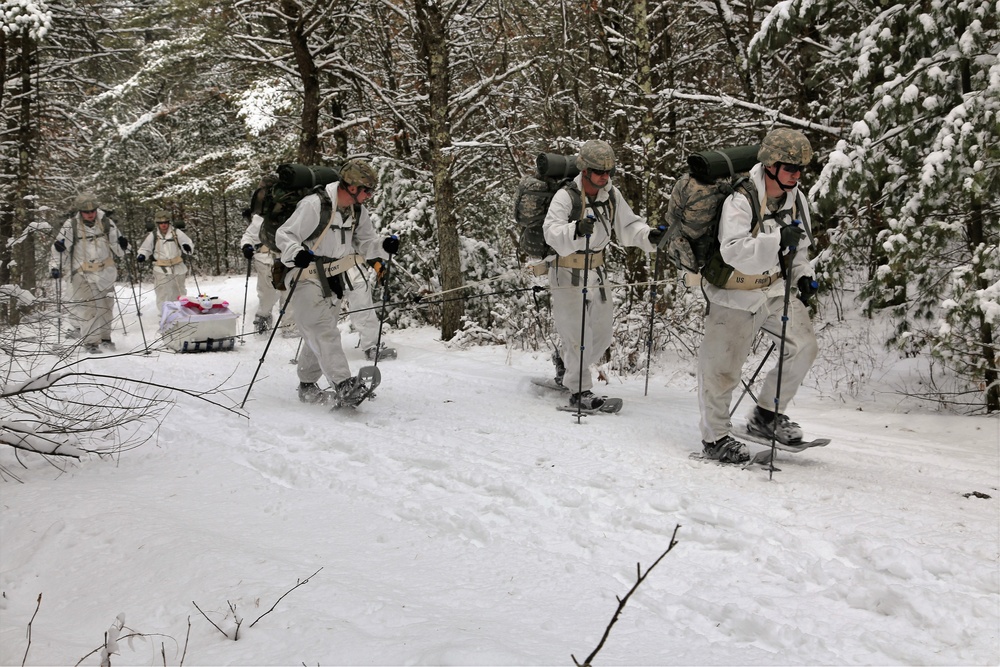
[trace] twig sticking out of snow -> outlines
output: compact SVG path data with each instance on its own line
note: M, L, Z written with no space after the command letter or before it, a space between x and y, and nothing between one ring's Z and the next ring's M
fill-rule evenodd
M574 654L570 655L577 667L590 667L593 660L603 647L605 642L609 635L612 627L617 621L630 597L637 589L647 576L674 547L677 543L676 538L680 525L676 524L668 547L645 572L641 572L641 564L637 563L637 581L623 598L617 598L619 603L617 608L611 620L607 626L601 639L597 646L590 655L589 654L583 663L578 662Z
M281 596L278 599L270 609L256 619L249 627L253 627L259 620L274 610L279 602L290 593L297 588L309 582L311 578L320 572L323 568L322 567L308 577L300 581L297 581L296 585L287 591Z

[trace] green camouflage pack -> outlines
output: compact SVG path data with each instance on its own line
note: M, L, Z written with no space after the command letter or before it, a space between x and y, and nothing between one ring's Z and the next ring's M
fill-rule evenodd
M666 255L679 269L693 273L700 273L709 283L719 286L725 285L734 269L721 260L718 230L723 202L735 191L743 192L753 203L757 198L756 189L746 175L738 176L733 179L701 180L690 174L685 174L675 183L667 209L667 228L665 246ZM756 214L752 226L759 224ZM750 210L758 211L755 204Z

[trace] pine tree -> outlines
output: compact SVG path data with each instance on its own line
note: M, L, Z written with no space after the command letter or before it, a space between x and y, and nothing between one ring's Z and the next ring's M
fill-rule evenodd
M793 0L777 6L762 32L761 49L785 43L809 26L815 27L813 41L824 50L826 62L818 72L825 88L850 92L840 97L838 111L836 92L818 109L851 128L832 150L815 191L822 209L839 217L839 226L830 232L830 248L821 259L829 282L847 281L851 268L868 267L867 280L861 292L869 310L888 309L897 324L892 343L932 355L970 383L970 392L981 394L987 411L1000 411L997 346L1000 313L996 299L1000 262L997 252L1000 185L997 166L1000 162L1000 69L996 46L1000 40L995 3L988 0L961 0L937 3L914 2L863 7L845 13L840 2ZM971 400L956 396L955 402L969 404Z

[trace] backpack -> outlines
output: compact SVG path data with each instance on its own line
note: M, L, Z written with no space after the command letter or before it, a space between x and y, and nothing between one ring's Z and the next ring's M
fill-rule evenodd
M264 177L251 197L250 206L252 214L260 215L263 220L259 233L259 241L276 253L275 232L293 213L301 199L311 194L319 194L321 201L320 223L307 240L315 239L330 221L333 210L332 202L326 193L325 186L340 179L338 169L322 166L309 166L292 163L286 163L278 166L275 173ZM357 220L360 206L355 205L355 215Z
M544 240L543 225L550 203L555 193L564 188L568 188L572 199L571 217L579 217L581 212L582 196L573 179L580 173L573 156L565 156L553 153L540 153L536 159L536 173L525 175L519 182L514 199L514 218L520 230L517 235L519 249L533 258L543 259L556 253ZM614 220L615 197L612 189L608 200L609 220Z
M677 180L673 188L667 210L667 229L664 241L666 255L678 269L694 273L700 273L705 280L716 286L724 286L734 270L722 260L718 235L718 228L723 202L736 191L741 191L753 202L757 201L757 190L746 174L757 161L758 146L742 146L735 148L692 154L688 159L690 171ZM750 207L753 214L752 228L756 228L760 223L758 207L754 205Z

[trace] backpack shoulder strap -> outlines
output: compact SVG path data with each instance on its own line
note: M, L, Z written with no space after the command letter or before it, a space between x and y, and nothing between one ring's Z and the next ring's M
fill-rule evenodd
M326 232L330 227L330 222L332 218L333 210L332 202L328 194L326 193L325 186L317 186L313 191L319 198L321 202L321 207L318 225L313 232L306 240L310 240L317 239L314 245L318 246Z
M571 207L570 218L582 219L585 209L583 205L583 196L581 191L577 186L574 179L569 178L562 182L561 189L565 189L569 192L571 199Z
M612 185L611 189L609 191L609 220L612 225L614 225L614 222L617 208L616 187Z
M750 203L751 215L751 234L755 234L761 222L761 214L759 202L758 192L756 187L750 178L746 176L742 176L735 180L732 187L734 192L741 192L746 196Z
M814 245L814 241L811 229L811 225L807 223L800 212L806 210L807 210L807 205L803 198L801 191L797 189L795 203L795 216L799 219L803 221L803 226L811 246Z

